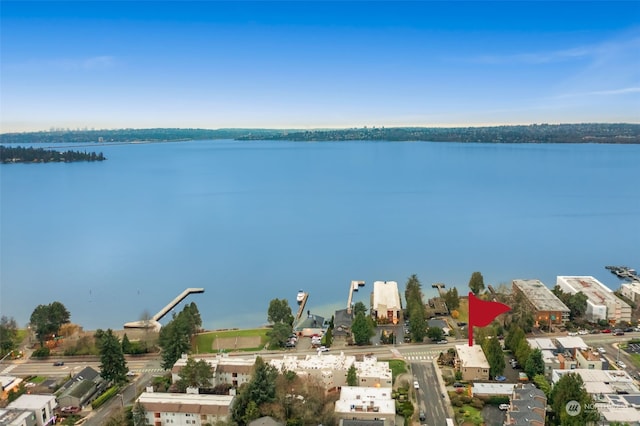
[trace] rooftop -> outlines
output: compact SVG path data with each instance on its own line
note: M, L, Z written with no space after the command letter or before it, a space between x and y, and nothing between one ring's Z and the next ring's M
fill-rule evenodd
M372 304L375 310L377 306L382 306L393 309L401 309L401 305L397 282L393 281L374 281Z
M566 349L570 349L575 348L585 349L589 348L589 344L588 346L581 337L577 336L567 336L565 337L558 337L555 339L559 345Z
M148 412L163 412L186 413L209 415L226 416L235 396L227 395L189 394L175 393L143 392L138 399Z
M35 416L33 412L29 410L15 409L17 410L10 410L0 409L0 425L10 425L14 424L16 425L29 424L25 421L31 418L35 420Z
M584 293L587 297L589 301L596 305L605 305L610 303L626 305L627 304L613 294L612 290L607 287L592 276L557 276L557 283L562 282L574 290L575 293L580 292Z
M559 378L564 374L573 373L580 375L584 383L587 392L591 394L605 394L621 392L634 393L640 392L638 388L634 383L633 379L623 370L608 370L586 369L576 369L572 370L553 370L553 376Z
M14 408L31 410L40 409L50 403L52 403L52 406L56 406L55 399L55 395L44 395L24 394L19 397L8 405L7 408Z
M538 311L549 311L570 312L570 310L558 297L554 295L548 287L538 280L527 280L518 279L513 280L512 285L520 289L520 290L527 298L535 308Z
M475 345L470 347L467 343L462 345L456 345L456 351L462 367L483 368L490 369L489 364L484 353L482 349L479 345Z
M553 351L557 349L556 345L553 343L552 339L548 338L526 338L527 341L532 349L540 349L541 351L548 350Z
M391 397L391 388L359 387L343 386L341 389L340 398L335 404L335 411L340 413L357 412L374 412L386 415L391 415L395 414L395 402Z

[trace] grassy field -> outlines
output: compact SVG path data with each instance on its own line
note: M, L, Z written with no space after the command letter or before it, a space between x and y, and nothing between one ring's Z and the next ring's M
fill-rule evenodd
M468 298L460 298L460 305L457 309L459 313L459 317L454 321L459 322L468 322Z
M401 360L388 360L390 368L392 371L392 382L395 383L396 377L401 374L407 372L407 369L405 361Z
M256 347L238 349L244 351L252 351L264 349L267 339L266 333L270 329L264 328L260 328L256 329L229 330L219 331L214 331L198 334L195 338L193 350L197 353L215 353L219 350L225 350L216 346L216 339L223 339L236 338L240 339L247 338L252 339L259 337L260 344Z

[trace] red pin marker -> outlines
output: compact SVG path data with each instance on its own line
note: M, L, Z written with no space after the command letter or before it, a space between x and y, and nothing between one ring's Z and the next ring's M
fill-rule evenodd
M486 301L479 299L471 292L469 292L469 313L468 336L468 345L473 347L473 326L483 327L488 325L500 314L510 311L512 309L503 303L491 301Z

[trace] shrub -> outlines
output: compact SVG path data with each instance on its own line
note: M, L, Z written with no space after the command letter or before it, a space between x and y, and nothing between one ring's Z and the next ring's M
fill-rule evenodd
M510 400L511 399L507 396L500 396L494 395L484 399L486 404L493 405L508 404Z
M32 353L32 357L35 358L44 358L50 356L50 349L46 347L42 347L37 349Z
M481 410L484 405L483 401L478 398L473 398L471 402L471 406L475 408Z
M456 371L455 374L455 379L459 381L462 380L463 376L461 371Z
M472 399L470 396L466 395L462 395L461 398L461 399L464 404L468 404L471 403Z
M92 402L91 405L93 409L96 409L103 405L103 404L111 398L116 395L119 389L117 386L113 386L107 390L101 395Z

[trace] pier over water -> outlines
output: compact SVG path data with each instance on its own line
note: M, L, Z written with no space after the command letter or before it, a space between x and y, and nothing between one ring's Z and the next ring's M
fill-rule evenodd
M148 320L143 320L126 323L124 324L124 328L152 328L158 330L162 327L159 321L161 319L190 294L204 293L204 288L187 288Z

